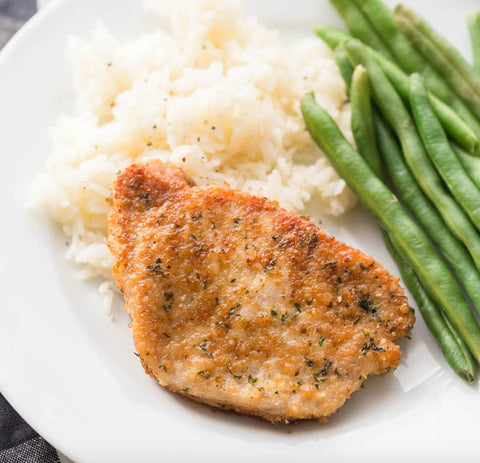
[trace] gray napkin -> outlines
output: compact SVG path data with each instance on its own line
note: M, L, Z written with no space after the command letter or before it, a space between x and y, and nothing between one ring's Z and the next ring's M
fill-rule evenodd
M0 50L5 45L10 38L23 24L27 20L36 12L36 4L35 0L0 0Z
M4 397L0 393L0 463L59 463L60 461L54 448L38 435L15 411L8 403Z
M61 463L55 449L34 431L15 411L0 393L0 463ZM10 38L36 11L36 0L0 0L0 50Z

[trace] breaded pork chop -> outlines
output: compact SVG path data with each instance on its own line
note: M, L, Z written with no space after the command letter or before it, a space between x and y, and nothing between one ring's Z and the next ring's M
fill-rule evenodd
M227 185L198 186L177 167L157 161L130 166L116 181L109 223L109 245L115 257L114 276L125 297L136 348L145 368L162 386L201 402L247 414L260 416L272 422L326 417L337 411L369 375L387 373L399 365L400 349L393 341L409 334L415 319L397 279L370 257L329 237L310 221L279 207L276 203L234 190Z

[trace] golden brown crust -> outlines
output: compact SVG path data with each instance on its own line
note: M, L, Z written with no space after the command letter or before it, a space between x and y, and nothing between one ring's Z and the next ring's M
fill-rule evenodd
M386 373L398 365L401 350L393 341L407 335L415 321L398 281L370 257L328 236L311 222L266 200L238 192L225 185L195 187L180 169L156 161L140 166L132 166L117 180L109 227L109 243L116 258L114 277L124 291L137 350L147 370L163 385L174 391L208 404L262 417L273 422L326 417L335 412L361 386L368 375ZM145 190L155 200L150 203L144 200Z
M113 194L114 213L109 214L108 229L116 231L115 239L111 239L110 233L108 244L112 253L116 257L113 269L114 277L119 288L123 291L124 282L122 276L128 272L127 267L130 260L130 253L134 244L135 230L141 221L145 212L152 208L161 206L166 199L182 189L191 187L195 185L194 181L174 165L157 162L141 164L133 164L118 178L114 185Z

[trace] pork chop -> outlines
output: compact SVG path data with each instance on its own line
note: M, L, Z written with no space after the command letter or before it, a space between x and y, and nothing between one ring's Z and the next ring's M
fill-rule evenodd
M408 335L415 317L396 278L370 257L328 236L309 220L279 207L277 203L240 192L225 185L197 186L179 167L157 161L130 166L116 181L109 221L109 246L115 258L113 274L125 297L136 349L146 371L168 389L207 404L261 417L272 422L328 417L340 408L353 392L359 389L369 375L382 375L397 368L401 351L394 341Z

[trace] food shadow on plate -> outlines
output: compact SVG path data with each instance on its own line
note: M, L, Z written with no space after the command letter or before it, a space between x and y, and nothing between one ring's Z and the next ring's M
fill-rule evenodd
M212 432L224 434L230 436L234 427L236 437L254 442L271 441L272 436L276 436L287 442L291 439L291 443L295 445L313 440L328 439L362 428L377 425L402 413L407 413L416 404L405 396L402 386L396 377L392 375L383 378L377 377L369 378L365 384L365 388L359 393L354 393L341 409L324 423L312 420L294 422L287 424L272 424L255 417L240 415L233 412L207 406L170 392L170 400L174 401L177 406L195 415L195 424L200 427L207 426Z

